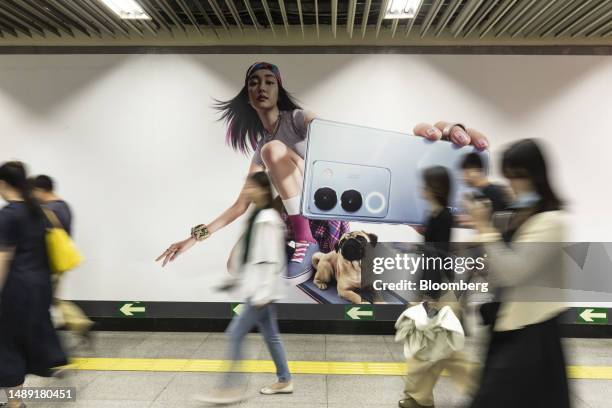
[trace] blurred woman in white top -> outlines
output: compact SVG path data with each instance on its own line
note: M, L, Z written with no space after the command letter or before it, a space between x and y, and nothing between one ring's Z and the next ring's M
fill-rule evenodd
M279 333L274 302L282 298L284 285L282 276L287 266L285 247L285 227L280 215L273 207L273 199L271 183L264 171L249 175L244 192L254 207L248 219L245 231L230 261L230 269L235 278L234 282L242 294L245 301L244 307L239 314L235 316L226 331L230 344L229 357L233 365L225 376L221 387L200 398L205 402L224 404L236 402L243 398L242 390L238 383L235 371L241 359L242 343L246 335L256 326L262 334L275 364L278 378L277 382L261 389L261 394L288 394L294 392L283 344Z

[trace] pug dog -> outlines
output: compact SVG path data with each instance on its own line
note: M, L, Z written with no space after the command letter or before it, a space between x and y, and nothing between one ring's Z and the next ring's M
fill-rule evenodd
M327 254L319 252L314 254L312 260L313 267L317 270L314 277L314 282L317 287L323 290L327 288L329 282L334 278L337 282L338 295L354 304L365 303L370 303L366 301L362 301L362 297L353 291L362 288L361 275L361 261L365 255L365 250L368 243L375 247L378 241L378 237L374 234L368 233L364 231L353 231L344 234L336 245L335 250Z

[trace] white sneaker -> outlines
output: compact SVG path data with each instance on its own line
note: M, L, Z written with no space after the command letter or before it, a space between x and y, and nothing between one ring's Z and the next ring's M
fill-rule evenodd
M283 383L278 383L278 382L269 386L263 387L260 391L260 393L265 395L284 394L291 394L294 390L292 381L283 385Z

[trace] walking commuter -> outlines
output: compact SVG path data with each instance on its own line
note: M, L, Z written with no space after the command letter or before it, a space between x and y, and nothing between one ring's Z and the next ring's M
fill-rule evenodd
M32 194L41 204L45 208L52 211L58 218L64 230L70 235L72 235L73 225L73 214L68 203L55 193L55 183L53 179L46 175L40 175L30 179L30 184L32 188ZM91 347L92 343L91 329L94 324L77 305L70 301L59 299L57 295L61 280L59 275L55 274L52 276L54 297L53 302L55 306L61 315L61 320L66 328L80 337L81 343Z
M493 213L506 210L510 202L509 194L506 188L498 184L491 182L484 170L484 165L481 156L474 152L467 155L461 164L461 168L463 175L463 180L466 185L477 190L479 196L488 199L491 203Z
M226 404L239 401L245 397L239 382L239 375L235 372L239 367L242 354L242 344L245 337L256 326L262 334L276 367L277 382L262 388L260 392L267 395L276 394L288 394L293 392L293 384L277 322L275 302L283 297L284 282L282 277L287 267L285 245L285 231L284 224L279 214L273 207L273 192L271 183L265 172L261 171L252 174L248 177L243 192L245 198L253 207L248 219L245 231L232 255L230 265L234 278L231 285L240 291L245 301L242 311L233 318L226 332L229 342L229 358L232 364L220 387L201 397L202 401L213 403ZM203 239L203 232L195 226L193 236L195 240ZM172 246L167 250L172 252L179 251L178 247Z
M14 393L22 387L26 374L34 374L40 376L52 376L55 368L67 364L67 359L52 323L49 310L52 299L51 273L46 246L45 235L49 223L37 201L32 196L26 175L25 166L19 162L8 162L0 165L0 196L9 203L0 210L0 388L4 388L9 400L5 407L18 408L25 406L19 398L14 398Z
M453 381L465 392L471 392L475 387L475 373L476 365L470 362L462 351L452 351L448 356L441 358L436 357L434 353L423 353L428 359L411 356L407 361L407 373L403 399L398 402L399 408L427 408L434 407L434 388L444 368L448 371ZM429 204L429 216L423 231L425 246L424 253L428 260L443 259L449 256L453 216L448 208L450 195L453 188L448 170L440 165L426 169L423 173L423 196ZM457 318L460 314L459 304L452 291L442 293L438 290L432 290L421 294L424 307L429 316L433 316L445 306L449 306L455 315L456 324L460 326ZM434 283L440 283L444 280L453 281L452 272L435 266L436 262L431 262L435 267L423 269L423 274L421 278Z
M490 207L477 200L467 202L468 211L487 256L487 279L498 291L498 301L486 309L491 325L491 333L480 386L471 405L472 408L484 408L545 407L566 408L570 406L565 359L561 341L559 316L566 308L560 288L564 288L563 255L562 243L566 239L563 206L549 180L548 167L539 143L532 139L525 139L511 145L503 154L502 170L510 185L516 198L510 206L512 213L508 228L501 234L490 222Z

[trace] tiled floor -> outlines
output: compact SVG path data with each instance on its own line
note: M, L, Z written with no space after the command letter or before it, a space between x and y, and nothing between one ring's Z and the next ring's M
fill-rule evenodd
M27 407L109 408L113 407L144 408L203 407L207 405L195 401L194 396L215 386L222 376L220 373L117 371L74 371L63 380L29 377L26 386L74 386L77 390L77 403L29 403ZM291 395L265 396L257 394L260 387L274 381L274 374L245 374L249 398L238 406L248 408L323 408L396 407L405 380L400 376L330 375L313 375L299 374L295 376L295 393ZM226 343L223 333L203 333L97 332L95 351L78 353L82 357L109 357L199 359L225 359ZM392 336L312 335L297 335L285 334L284 339L289 360L312 361L397 362L403 361L402 345L394 342ZM565 344L569 365L612 366L612 340L566 339ZM612 380L571 379L574 408L606 408L612 406ZM454 389L448 378L441 378L435 390L437 408L463 407L470 401ZM245 359L270 359L264 344L258 334L250 334L245 343ZM467 350L475 356L482 351L482 347L470 341Z

